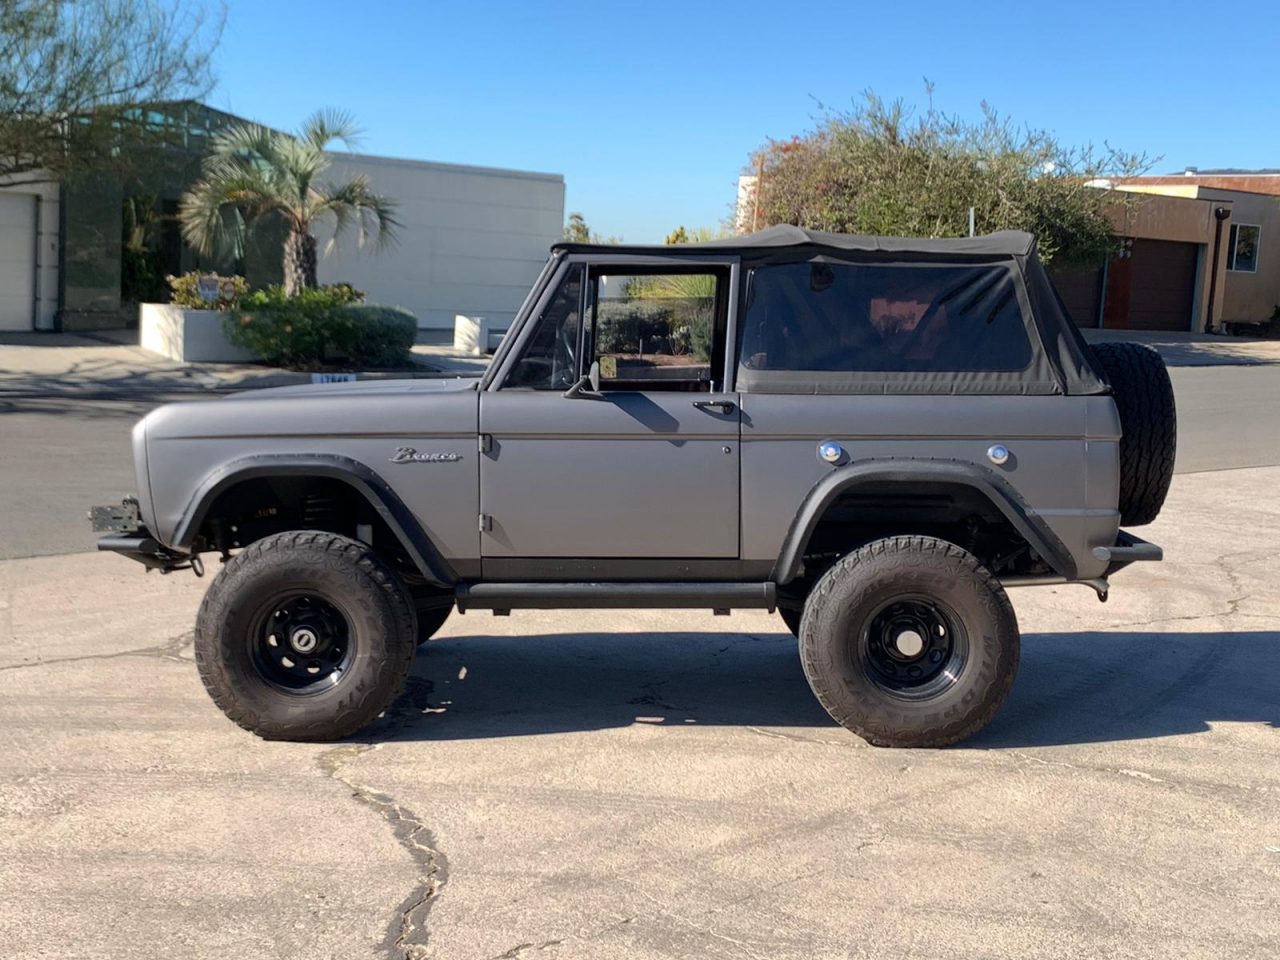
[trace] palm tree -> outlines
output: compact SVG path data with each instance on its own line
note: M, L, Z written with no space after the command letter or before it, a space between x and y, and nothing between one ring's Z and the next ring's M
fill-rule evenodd
M185 240L201 252L209 255L218 247L229 247L242 256L245 234L264 216L273 213L282 217L289 230L283 249L283 274L286 296L317 285L317 253L313 227L319 222L333 222L334 232L326 251L348 227L357 226L361 245L372 238L379 247L391 241L399 224L394 218L395 202L372 191L367 178L360 174L339 185L318 180L331 163L325 148L336 141L353 147L359 134L349 114L321 110L308 119L296 135L283 134L257 125L241 125L222 132L213 141L211 154L204 160L201 179L182 197L179 215Z

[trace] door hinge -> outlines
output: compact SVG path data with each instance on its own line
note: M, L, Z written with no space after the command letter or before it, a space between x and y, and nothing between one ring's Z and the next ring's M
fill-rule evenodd
M492 516L485 514L480 514L479 517L478 527L480 532L488 532L492 530Z
M478 449L480 453L485 454L490 453L493 447L492 436L481 432L478 439Z

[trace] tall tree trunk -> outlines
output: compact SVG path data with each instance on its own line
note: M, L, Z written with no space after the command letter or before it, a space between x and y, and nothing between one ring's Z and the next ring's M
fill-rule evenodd
M308 232L292 230L284 244L283 271L283 283L286 296L291 297L296 296L303 288L315 288L317 284L317 259L315 238Z

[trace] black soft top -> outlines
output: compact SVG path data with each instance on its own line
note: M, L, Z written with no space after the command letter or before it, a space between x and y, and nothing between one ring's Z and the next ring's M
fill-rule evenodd
M787 251L797 247L823 248L827 250L869 253L919 254L927 257L992 258L1027 256L1034 250L1034 238L1030 233L1009 230L976 237L939 239L863 236L815 231L789 225L776 225L749 235L678 245L622 245L561 242L553 245L552 251L653 255L706 252L720 254L759 255L771 250Z
M748 235L682 245L632 245L556 243L552 251L610 256L641 255L676 257L702 254L740 257L745 270L744 284L754 268L801 261L975 263L1005 264L1023 280L1018 294L1033 351L1032 361L1023 372L942 372L899 376L887 381L883 376L856 372L818 376L810 374L770 383L752 381L769 379L739 376L740 388L760 392L845 393L906 392L992 394L1109 394L1110 388L1092 365L1088 346L1070 318L1037 255L1034 237L1028 232L1008 230L978 237L938 239L860 236L807 230L793 225L778 225Z

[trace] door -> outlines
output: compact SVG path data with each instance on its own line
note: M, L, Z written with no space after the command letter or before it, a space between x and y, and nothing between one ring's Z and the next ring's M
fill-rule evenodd
M721 265L678 270L578 264L567 264L532 329L496 381L481 395L481 551L483 557L736 559L739 547L739 410L737 397L721 390L729 267ZM594 362L598 364L600 389L564 395Z
M1132 240L1128 240L1120 255L1112 258L1108 263L1105 275L1105 283L1103 313L1103 326L1108 329L1127 329L1129 325L1129 316L1132 291Z
M1098 326L1098 317L1102 296L1103 269L1099 266L1087 264L1061 264L1055 259L1046 269L1073 323L1079 328L1094 328Z
M1126 240L1122 255L1111 260L1107 270L1103 326L1110 329L1167 330L1185 331L1191 329L1195 309L1194 300L1200 250L1198 244L1137 238Z
M0 191L0 331L28 331L33 329L36 200L34 195Z
M1196 279L1200 248L1198 244L1158 240L1140 239L1134 241L1131 258L1133 274L1128 328L1150 330L1188 331L1192 328Z

